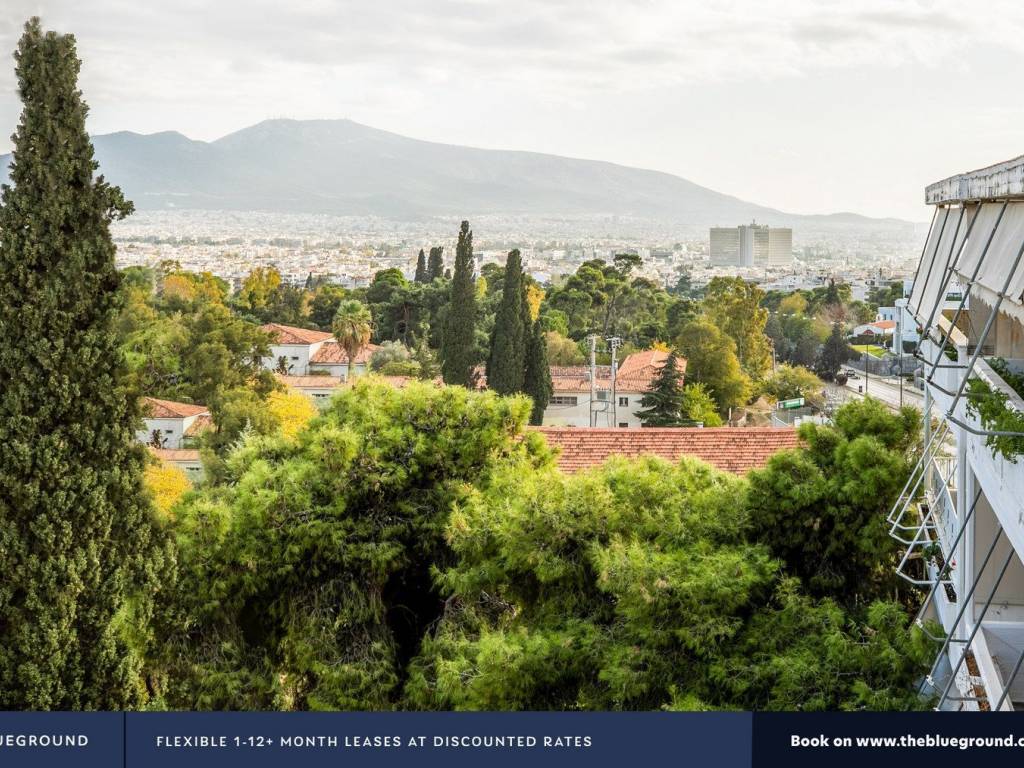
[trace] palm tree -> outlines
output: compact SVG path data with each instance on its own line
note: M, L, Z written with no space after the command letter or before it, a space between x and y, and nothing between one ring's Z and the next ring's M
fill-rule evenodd
M372 318L367 306L357 300L345 300L339 306L332 324L332 331L336 341L345 351L348 362L348 376L355 376L355 359L358 354L369 342L372 331Z

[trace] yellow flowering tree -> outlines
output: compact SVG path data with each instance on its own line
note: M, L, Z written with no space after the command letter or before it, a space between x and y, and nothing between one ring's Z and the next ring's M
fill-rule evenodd
M175 504L191 486L189 479L183 470L171 464L160 461L155 461L148 464L144 473L144 481L146 486L153 495L154 505L162 515L167 515Z
M267 399L268 410L279 423L282 434L292 440L298 433L319 411L313 402L306 395L290 390L271 392Z

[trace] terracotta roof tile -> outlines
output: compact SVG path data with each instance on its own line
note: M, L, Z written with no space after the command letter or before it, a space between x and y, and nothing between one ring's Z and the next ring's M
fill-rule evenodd
M798 447L799 441L796 429L764 427L744 428L612 428L536 427L531 429L545 436L549 445L561 449L557 461L560 469L569 472L600 465L612 455L632 456L655 455L674 462L685 456L699 458L724 471L742 475L752 469L764 467L770 457L780 451Z
M309 345L327 340L332 338L332 333L300 328L273 323L262 325L260 329L270 334L273 338L275 343L285 345L291 344L296 345Z
M189 404L149 397L143 397L143 414L145 418L164 418L168 419L183 418L210 413L204 405Z
M619 366L616 383L617 391L627 393L631 392L644 393L650 390L653 380L668 358L668 353L656 350L650 350L628 355ZM555 393L573 393L590 392L589 366L555 366L551 368L552 386ZM611 390L611 366L596 366L595 371L595 384L597 389ZM681 373L685 373L686 363L685 359L677 358L677 366Z
M339 344L332 339L324 343L310 359L310 365L323 364L345 364L349 363L347 354ZM360 350L355 359L355 364L368 364L371 354L381 347L374 344L368 344Z
M190 426L184 431L184 436L189 437L194 437L213 427L212 415L205 413L197 416Z

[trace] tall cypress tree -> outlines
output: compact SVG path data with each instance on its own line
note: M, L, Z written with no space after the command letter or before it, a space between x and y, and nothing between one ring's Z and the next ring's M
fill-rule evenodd
M653 381L651 390L642 397L641 402L642 409L637 414L644 427L662 427L679 426L683 421L684 390L682 383L682 375L678 369L676 352L673 350Z
M427 267L425 253L422 247L419 251L414 278L414 282L419 283L424 283L429 282L427 275Z
M448 310L443 332L441 350L443 379L446 384L470 386L473 378L473 367L477 362L475 343L476 309L476 292L473 274L474 270L472 235L468 221L463 221L459 232Z
M487 387L501 394L511 394L523 390L526 356L527 334L529 327L529 316L525 297L520 250L514 249L508 253L503 281L502 298L496 313L495 321L490 340L490 351L486 369Z
M445 268L443 256L443 246L430 248L427 270L427 282L445 277Z
M133 210L117 188L92 175L97 166L85 124L87 109L76 86L80 66L73 36L41 31L38 18L27 22L15 56L19 94L24 106L14 140L10 180L0 194L0 561L0 709L115 709L139 705L144 699L137 653L126 637L134 622L149 609L143 585L159 559L154 543L156 535L141 477L145 453L133 436L139 417L137 400L125 393L123 365L112 328L117 308L118 276L108 224Z
M531 413L530 423L534 425L542 425L544 412L550 400L553 390L546 346L546 340L543 328L539 319L534 321L527 341L525 375L524 380L524 392L533 398L533 409Z

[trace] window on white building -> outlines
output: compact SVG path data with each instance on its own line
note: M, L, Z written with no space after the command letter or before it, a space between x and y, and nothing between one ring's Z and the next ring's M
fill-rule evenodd
M622 407L628 406L629 402L628 397L619 397L618 400L618 405Z
M578 403L578 398L575 396L552 396L549 401L549 405L570 406L576 406Z

